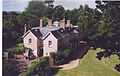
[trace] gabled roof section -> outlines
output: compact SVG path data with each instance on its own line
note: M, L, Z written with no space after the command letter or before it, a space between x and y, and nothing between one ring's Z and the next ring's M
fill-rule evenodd
M58 30L54 30L56 31L51 31L51 33L56 37L54 38L60 39L64 38L63 37L59 32Z
M42 37L42 35L38 29L33 29L35 30L29 30L21 37L23 38L31 32L32 32L32 34L36 36L38 38Z
M30 31L38 38L42 37L42 35L39 30L40 29L35 29Z
M24 38L29 32L30 34L30 30L29 30L21 37Z
M60 26L56 26L52 25L52 26L38 27L31 28L34 29L39 29L40 33L42 34L42 38L43 38L51 31L57 30L61 28Z

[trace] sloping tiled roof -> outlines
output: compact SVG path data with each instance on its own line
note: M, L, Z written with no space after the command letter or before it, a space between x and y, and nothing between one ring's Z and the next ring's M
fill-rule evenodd
M42 27L35 27L31 29L33 30L34 29L38 29L42 35L42 39L43 38L51 31L57 30L62 27L56 26L48 26L44 27L40 28Z
M60 26L56 26L52 25L53 26L47 26L40 28L42 27L35 27L30 30L36 37L40 38L41 36L42 39L46 38L46 35L47 37L50 31L57 39L61 39L69 36L73 34L78 33L78 31L74 28L67 27L64 29L63 30Z
M62 39L63 38L59 32L58 30L54 30L56 31L51 31L52 34L58 39Z
M40 29L32 29L31 31L35 36L39 38L40 37L42 37L42 35L39 30Z

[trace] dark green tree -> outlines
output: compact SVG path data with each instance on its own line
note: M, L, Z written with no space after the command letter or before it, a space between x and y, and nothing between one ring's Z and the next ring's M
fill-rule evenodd
M100 45L97 45L106 49L107 49L108 52L108 49L111 54L114 53L115 53L120 56L120 35L119 37L120 31L119 32L120 28L120 2L118 1L107 1L99 0L101 1L96 1L97 6L96 4L96 6L98 10L102 13L102 19L101 17L102 25L105 25L100 28L102 28L101 31L102 29L101 33L102 31L101 37L98 38L98 42L96 42ZM106 51L105 53L107 53Z
M53 16L53 20L55 20L59 21L61 19L65 18L65 10L63 6L61 5L59 5L54 8Z
M20 27L22 27L19 23L17 19L17 17L20 15L18 13L14 12L8 12L10 13L5 13L7 14L3 13L3 48L4 52L6 49L11 47L22 41L22 37L21 39L22 33L22 28Z
M97 32L96 34L98 26L98 20L100 19L100 15L99 17L100 14L99 11L89 8L88 4L87 6L86 4L83 8L82 5L79 9L78 14L78 19L77 24L79 27L80 35L84 38L92 39L93 41L97 36ZM99 14L99 15L95 15L98 14Z

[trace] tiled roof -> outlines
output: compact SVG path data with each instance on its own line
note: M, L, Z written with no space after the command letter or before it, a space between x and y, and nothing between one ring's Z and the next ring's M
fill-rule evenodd
M57 30L62 27L56 26L47 26L45 27L40 28L42 27L35 27L31 29L33 30L34 29L38 29L41 33L42 34L42 38L46 36L50 31Z
M50 31L57 39L61 39L76 33L78 33L78 31L74 28L67 27L64 29L63 30L60 26L56 26L52 25L53 26L39 27L35 27L30 30L36 37L40 38L41 36L42 39L46 38L46 37L49 33Z
M52 34L58 39L62 39L63 37L59 32L58 30L54 30L56 31L51 31Z
M39 30L40 29L32 29L31 32L37 37L42 37L42 35Z

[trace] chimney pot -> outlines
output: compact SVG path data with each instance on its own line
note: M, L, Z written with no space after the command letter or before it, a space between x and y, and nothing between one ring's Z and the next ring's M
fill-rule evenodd
M60 25L64 30L65 28L65 19L61 20L60 21Z
M24 28L24 35L27 31L27 27L25 23Z
M51 28L52 24L52 20L50 18L48 21L48 26L50 26Z
M40 19L40 23L39 27L43 27L43 19Z
M70 20L67 20L67 22L66 27L70 27L71 25Z

